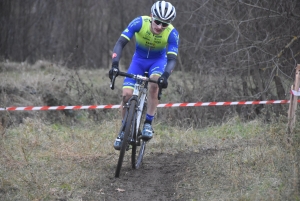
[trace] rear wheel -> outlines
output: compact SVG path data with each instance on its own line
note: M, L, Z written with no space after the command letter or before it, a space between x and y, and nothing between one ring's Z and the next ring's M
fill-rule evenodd
M146 142L147 141L141 140L141 144L140 148L136 161L135 169L137 169L141 166L142 162L146 147Z
M130 104L130 106L128 110L128 114L126 120L125 119L125 124L124 135L119 157L117 166L115 174L115 177L119 177L123 161L126 150L127 149L129 145L128 143L129 143L128 139L130 135L130 132L134 129L132 129L134 125L133 123L134 121L134 117L136 110L136 101L131 101Z
M136 158L137 146L137 139L136 126L136 122L137 124L135 117L134 120L132 121L134 121L132 125L133 125L132 134L133 134L132 137L133 135L132 146L132 153L131 158L132 168L135 169Z

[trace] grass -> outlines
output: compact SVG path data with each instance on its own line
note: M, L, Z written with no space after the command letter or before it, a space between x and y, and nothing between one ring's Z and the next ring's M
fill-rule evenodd
M299 155L299 140L300 126L298 122L295 129L292 144L286 143L286 130L287 122L285 116L274 117L266 124L263 117L245 121L234 115L230 118L223 118L222 124L203 127L197 126L193 122L200 117L188 108L176 109L176 113L172 113L170 109L166 110L159 108L158 112L161 117L155 121L155 135L147 149L147 153L177 155L184 152L187 156L185 174L175 185L178 199L195 200L300 200L299 193L298 167ZM112 146L120 125L116 111L94 110L96 111L76 111L73 119L69 119L68 123L63 122L68 118L64 115L53 122L39 116L37 112L25 119L25 113L17 113L23 117L20 125L11 113L8 115L13 124L9 126L3 124L5 119L1 113L2 123L0 141L0 200L81 200L93 184L107 181L107 175L115 167L118 156ZM75 72L46 62L38 62L34 65L9 63L0 65L1 74L3 74L2 86L7 85L17 88L22 91L25 86L33 87L40 94L47 92L55 93L61 90L69 95L80 104L101 104L106 103L119 104L120 99L118 95L120 88L116 88L114 95L110 96L108 90L109 83L105 76L107 72L103 69L98 71L79 70ZM164 97L168 103L168 97L175 102L181 102L188 96L186 86L190 91L193 85L189 82L185 85L176 82L164 93ZM42 98L32 95L27 100L24 96L16 98L16 103L6 95L1 101L2 106L9 106L13 103L22 106L32 105L39 106L43 104ZM186 116L174 123L174 118L174 114ZM201 117L211 117L212 113L206 114ZM53 111L46 115L53 115L58 114ZM175 73L174 81L180 75ZM192 98L197 99L198 95L194 94ZM193 120L188 114L193 113ZM120 78L116 86L121 84ZM183 75L188 77L193 75ZM171 125L169 119L173 121Z
M96 179L93 175L93 167L91 173L86 173L84 169L89 166L92 161L101 157L106 157L114 152L111 145L114 137L111 133L116 133L115 128L110 124L103 124L99 126L87 123L82 127L67 127L60 125L46 125L36 120L30 119L26 119L25 123L18 127L10 130L3 136L1 145L2 149L1 166L2 183L1 188L8 195L15 190L15 197L6 197L6 199L37 200L49 198L53 198L53 194L68 192L72 192L72 190L80 190L80 187L87 185L86 182L90 182Z
M296 148L284 142L284 123L265 125L257 120L246 123L241 122L237 117L219 126L215 126L207 129L201 129L170 127L163 125L158 122L155 126L157 134L151 143L150 152L155 153L169 153L174 155L179 152L194 153L202 153L194 162L195 170L192 175L188 175L177 184L178 192L185 193L190 190L190 196L195 200L203 199L208 200L245 200L269 200L298 199L295 194L298 180L296 173ZM72 193L76 196L80 197L92 182L99 179L99 172L115 167L112 158L117 157L112 145L119 123L118 119L112 122L104 121L100 125L86 119L80 126L67 127L59 124L48 125L36 119L26 119L24 123L19 126L8 129L1 139L0 178L1 198L5 200L51 200L58 196L66 196ZM106 162L101 165L94 165L97 160Z

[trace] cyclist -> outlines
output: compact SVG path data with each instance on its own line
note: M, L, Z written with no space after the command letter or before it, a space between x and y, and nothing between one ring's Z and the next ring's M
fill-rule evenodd
M109 73L110 80L112 78L114 69L119 71L119 61L121 57L121 53L124 47L131 39L135 34L136 44L136 49L127 73L142 75L148 70L151 79L157 79L159 85L163 88L167 88L168 84L168 79L176 64L177 56L178 52L179 36L178 32L171 23L176 18L176 12L175 8L171 3L164 1L157 1L151 8L151 16L141 16L134 19L122 33L114 47L112 57L112 67ZM156 108L159 102L157 98L158 94L158 85L154 83L149 83L149 89L148 104L146 118L142 132L142 138L148 140L152 138L153 134L153 129L151 124L154 118ZM123 85L122 100L122 106L129 100L133 93L135 80L127 77L125 77ZM121 132L116 139L114 143L114 147L116 150L120 150L123 136L123 132ZM125 110L122 110L122 116L124 119Z

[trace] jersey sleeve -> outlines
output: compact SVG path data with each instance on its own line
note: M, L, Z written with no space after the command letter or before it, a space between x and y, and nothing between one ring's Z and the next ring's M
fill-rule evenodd
M131 39L134 35L135 33L140 31L143 22L142 17L138 17L136 18L132 21L130 23L126 29L122 32L121 36L125 37L127 40L131 40Z
M179 35L178 31L174 28L171 32L168 38L168 45L167 54L173 54L177 56L178 52L179 40Z

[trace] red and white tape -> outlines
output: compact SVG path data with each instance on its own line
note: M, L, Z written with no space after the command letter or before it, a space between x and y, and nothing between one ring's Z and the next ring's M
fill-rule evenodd
M159 104L158 107L185 107L192 106L190 107L207 106L221 106L240 105L248 105L267 104L284 104L289 103L289 100L270 100L268 101L247 101L229 102L205 102L187 103L175 103Z
M295 96L300 96L300 88L298 91L292 90L291 89L291 94L293 94Z
M286 104L290 102L289 100L269 100L267 101L248 101L228 102L206 102L186 103L172 103L160 104L156 107L190 107L209 106L222 106L243 105L248 105L269 104ZM12 107L0 108L0 111L28 111L39 110L43 111L48 110L72 110L93 109L113 109L120 108L120 105L91 105L89 106L46 106L36 107L32 106L22 107ZM300 102L300 100L297 101Z

